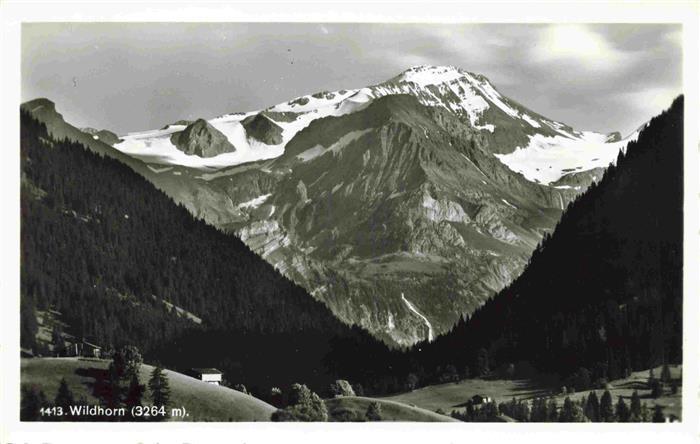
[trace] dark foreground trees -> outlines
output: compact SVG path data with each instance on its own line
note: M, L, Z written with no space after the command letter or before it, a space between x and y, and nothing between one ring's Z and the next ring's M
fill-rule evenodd
M324 422L328 420L328 411L324 402L317 394L313 392L305 385L295 383L292 386L288 398L287 407L276 411L272 416L272 420L278 422L298 421L301 422Z
M162 368L158 365L152 370L148 384L153 405L158 407L162 407L167 410L170 405L170 391L169 380Z

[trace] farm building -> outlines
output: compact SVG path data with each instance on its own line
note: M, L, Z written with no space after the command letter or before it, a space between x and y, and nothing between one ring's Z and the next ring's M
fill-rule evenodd
M220 385L222 381L222 377L223 373L217 369L213 368L192 368L189 373L192 376L204 382L217 385Z
M485 395L477 394L473 396L472 396L471 400L473 405L477 405L486 404L492 401L492 399Z
M79 342L70 343L66 344L64 351L64 356L74 356L87 357L100 358L102 355L102 348L95 344L83 340Z

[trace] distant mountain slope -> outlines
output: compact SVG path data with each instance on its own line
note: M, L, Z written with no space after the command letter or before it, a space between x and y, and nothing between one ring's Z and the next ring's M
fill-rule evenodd
M554 227L566 205L592 183L636 134L624 139L616 136L579 131L538 114L499 93L486 77L453 67L420 66L412 68L385 82L364 88L311 94L261 110L225 115L203 122L236 148L212 157L186 154L172 143L186 134L189 122L177 122L162 129L124 135L114 148L130 158L128 164L196 216L215 226L238 235L250 248L332 310L343 322L359 325L387 343L405 345L448 331L462 315L469 314L521 273L527 259L544 234Z
M186 375L165 369L164 373L168 378L171 391L171 406L179 408L185 407L188 416L183 418L170 418L174 421L268 421L276 408L256 398L223 386L214 386ZM42 390L49 399L53 399L58 389L61 379L65 378L76 400L83 398L91 405L100 405L102 400L95 396L95 387L99 385L100 379L106 377L109 361L103 360L68 358L34 358L21 360L20 383L24 385ZM152 366L143 364L139 375L140 383L146 385L152 371ZM145 391L144 405L150 405L148 390Z
M478 348L486 351L479 360L493 368L527 361L541 370L566 375L586 369L591 381L599 378L618 379L630 371L656 366L663 362L682 363L683 245L683 98L679 97L668 110L653 119L619 158L616 166L610 166L602 179L568 207L556 229L535 251L521 276L448 334L414 352L424 362L433 365L449 362L460 368L469 363L474 368ZM466 352L455 356L457 348Z
M501 95L485 77L454 67L418 66L380 84L357 89L311 94L261 110L224 115L207 121L236 145L236 152L208 158L182 155L169 141L184 128L173 124L164 129L125 135L115 148L149 164L149 179L199 217L216 226L238 234L248 246L330 308L344 322L360 325L390 344L408 345L450 329L461 315L468 314L517 276L544 233L554 228L564 206L596 179L630 139L580 131L542 116Z
M357 362L341 347L330 346L341 339L363 353L386 352L386 348L359 329L348 327L336 319L330 311L248 249L241 241L197 220L129 168L112 159L92 153L79 143L50 137L45 126L22 111L21 142L22 187L21 200L21 271L22 347L32 348L36 324L35 309L53 308L61 313L73 336L89 338L104 347L137 344L147 360L157 360L175 369L212 366L224 370L229 380L268 393L269 388L301 381L320 391L336 376L350 377L365 371L366 364ZM173 305L194 315L201 323L172 309ZM335 370L329 368L329 353L337 353Z

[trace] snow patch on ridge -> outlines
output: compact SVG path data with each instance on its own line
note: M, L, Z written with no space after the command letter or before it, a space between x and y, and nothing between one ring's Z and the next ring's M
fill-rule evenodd
M465 155L461 153L460 153L466 160L486 178L488 178L484 172L468 157ZM484 183L485 185L485 182Z
M265 202L272 194L266 194L257 197L248 201L242 203L237 206L237 209L240 209L249 208L253 209L257 208Z
M152 171L157 174L171 170L172 170L173 167L168 167L158 168L151 165L147 165L148 168Z
M344 135L337 141L327 148L326 148L321 145L317 145L300 153L296 157L303 162L307 162L328 152L332 152L334 155L338 155L341 151L345 147L369 132L373 129L362 130L352 131Z
M311 95L302 96L284 103L279 104L269 108L271 111L284 112L306 113L316 111L320 108L325 108L334 106L351 96L355 94L358 90L348 90L343 93L337 92L326 93L333 96L331 98L321 97L315 97Z
M502 198L501 201L510 207L517 210L519 208L513 204L512 204L505 199Z
M546 136L539 134L529 136L529 143L525 148L517 147L511 154L494 154L498 159L512 170L521 174L530 181L546 185L555 182L565 175L590 170L596 168L605 168L615 161L620 151L626 147L627 143L637 138L638 132L618 142L606 142L606 135L592 132L582 132L579 137L551 136Z
M523 120L524 120L532 126L536 128L540 128L541 126L538 122L533 119L528 115L523 113L521 116Z

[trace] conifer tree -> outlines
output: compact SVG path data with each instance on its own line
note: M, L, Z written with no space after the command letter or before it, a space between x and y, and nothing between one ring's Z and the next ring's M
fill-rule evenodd
M645 401L642 405L641 410L641 422L649 422L651 421L651 417L649 409Z
M642 422L642 410L640 398L638 393L636 389L632 395L631 399L630 408L630 420L633 422Z
M159 364L152 370L148 385L153 405L158 406L162 406L166 408L169 406L170 400L170 390L168 377L165 374Z
M677 380L672 380L670 384L671 392L674 395L678 393L678 384Z
M664 387L662 381L658 379L654 379L652 382L650 387L651 391L651 395L653 398L657 398L663 395Z
M476 414L476 410L473 403L471 399L469 399L466 404L465 414L468 421L473 421L475 418Z
M547 404L547 422L557 422L558 420L558 410L557 403L555 398L550 398L550 399Z
M103 400L109 408L118 408L122 406L122 394L124 389L122 386L118 371L111 363L108 369L107 378L104 388L103 395Z
M530 414L530 422L546 422L547 418L547 411L546 402L544 398L535 398L532 402L532 406Z
M58 325L54 325L52 332L52 344L53 348L54 356L61 356L64 352L65 347L65 343L61 329Z
M668 363L664 363L662 369L660 378L663 383L669 383L671 380L671 376L670 369Z
M665 422L665 417L663 413L662 408L659 404L654 406L654 411L652 419L652 422L658 423L662 423Z
M482 406L479 413L479 421L492 422L497 418L498 414L498 407L495 401L491 401Z
M20 305L20 346L32 350L36 345L36 335L38 331L38 325L36 317L36 312L34 303L30 301L25 301L26 298L23 294L23 299Z
M129 407L141 406L143 394L145 390L145 386L141 384L137 375L133 374L130 381L126 396L125 405Z
M585 407L584 412L586 416L592 422L600 422L600 406L599 401L597 395L595 391L591 391L588 396Z
M368 407L365 414L365 418L369 421L381 421L382 416L381 415L381 406L378 402L374 401L369 403Z
M573 422L574 418L574 407L573 403L569 397L567 396L564 401L564 403L559 414L559 422Z
M45 395L42 391L35 387L28 387L23 385L21 388L20 411L20 421L38 421L42 420L40 409L48 405Z
M530 416L530 407L527 402L523 402L521 399L518 404L518 417L517 419L522 422L527 422Z
M289 397L289 404L285 409L277 410L272 417L272 421L292 421L315 422L324 422L328 420L328 411L326 406L322 399L315 393L310 390L306 385L296 383L291 386Z
M482 348L477 351L476 366L476 376L481 377L486 376L489 372L489 358L487 350Z
M54 405L63 409L64 414L69 414L70 410L70 406L74 405L75 403L74 397L64 376L61 380L54 402Z
M618 400L616 407L616 416L617 422L629 422L630 418L630 410L624 401L623 397L619 395Z
M601 422L614 422L615 416L613 410L612 396L608 390L605 391L600 400L600 412L599 417Z

